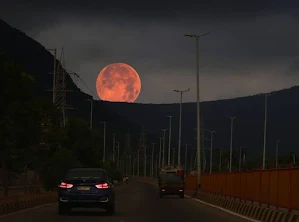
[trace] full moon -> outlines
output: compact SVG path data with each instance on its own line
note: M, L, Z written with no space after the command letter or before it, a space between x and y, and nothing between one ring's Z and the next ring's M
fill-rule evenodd
M96 81L96 88L98 96L102 100L113 102L126 102L131 103L135 101L138 97L140 93L141 87L141 81L139 75L136 70L132 67L124 63L113 63L103 68L99 74Z

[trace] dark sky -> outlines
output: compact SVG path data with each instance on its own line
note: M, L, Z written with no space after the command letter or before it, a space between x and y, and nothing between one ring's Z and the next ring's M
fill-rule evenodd
M192 88L190 92L184 94L184 101L196 101L196 77L195 40L183 36L187 33L198 34L208 32L212 33L200 39L200 86L201 100L205 101L243 96L285 88L296 85L299 81L299 0L275 0L265 1L261 0L235 1L214 0L172 1L120 1L103 1L99 0L85 1L61 1L53 0L33 1L29 4L11 0L1 2L0 16L11 25L21 30L48 48L59 48L64 47L67 69L78 73L95 93L95 79L102 68L110 63L119 62L124 62L134 67L141 77L142 85L142 90L136 102L149 103L171 103L179 101L179 95L172 90L177 89ZM90 93L88 89L82 84L78 83L80 88L85 92Z

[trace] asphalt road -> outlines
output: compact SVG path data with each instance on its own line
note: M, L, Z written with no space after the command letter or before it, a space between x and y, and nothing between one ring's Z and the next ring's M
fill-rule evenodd
M0 221L3 222L65 222L92 222L96 221L107 222L164 222L168 221L175 222L199 222L217 222L221 221L238 222L248 221L238 217L216 209L205 205L188 198L181 199L175 196L170 196L163 199L159 198L156 186L148 184L133 182L132 181L128 184L125 184L119 187L116 187L116 214L113 216L106 215L105 212L97 209L75 209L71 215L63 216L58 215L57 210L57 204L52 204L50 205L28 210L10 215L0 216Z

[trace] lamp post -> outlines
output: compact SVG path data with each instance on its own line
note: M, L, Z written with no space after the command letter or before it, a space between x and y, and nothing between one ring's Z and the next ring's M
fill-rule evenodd
M113 134L113 154L112 159L113 157L113 163L115 163L115 134Z
M188 155L187 150L188 144L185 144L185 169L187 172L188 167L187 169L187 153Z
M279 142L281 141L277 140L276 143L276 162L275 160L276 164L276 170L278 167L278 150Z
M106 122L104 121L100 122L104 125L104 139L103 144L104 142L103 146L104 144L103 149L103 163L105 163L106 149Z
M182 120L182 107L183 93L187 92L191 89L189 88L186 90L174 90L174 92L176 92L180 93L180 109L179 124L179 133L178 148L178 165L181 165L180 154L181 156L181 136Z
M210 34L211 33L207 33L199 35L195 35L185 34L186 37L196 38L196 61L197 67L196 65L197 70L196 75L197 79L196 83L197 89L197 178L198 190L200 189L200 185L201 183L200 179L201 173L200 148L200 108L200 104L199 85L199 48L198 46L199 38L206 35Z
M168 146L169 144L168 149L168 165L170 165L170 160L171 146L171 127L172 117L174 116L168 115L166 116L169 117L169 142Z
M265 98L264 113L264 136L263 151L263 164L262 166L264 170L265 168L265 163L266 147L266 142L267 126L267 106L268 96L271 94L265 94Z
M166 165L165 164L165 146L166 132L167 129L162 129L163 133L163 145L162 160L162 166Z
M213 133L214 135L215 131L210 131L211 135L211 140L210 155L210 175L212 172L213 158Z
M158 164L160 168L161 166L161 159L162 145L162 139L164 138L160 137L159 140L159 154L158 158L159 158L158 162L160 164Z
M233 139L233 120L237 117L229 117L231 120L231 129L230 144L230 157L229 168L229 172L231 172L232 168L232 153Z

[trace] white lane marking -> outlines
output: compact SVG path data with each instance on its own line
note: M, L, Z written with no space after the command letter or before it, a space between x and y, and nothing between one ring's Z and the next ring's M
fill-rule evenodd
M250 218L237 213L233 212L221 207L211 204L208 203L192 197L187 195L183 195L186 197L198 202L215 208L221 210L225 212L241 218L252 222L261 222L261 221ZM158 185L157 184L150 182L147 183L154 185Z
M243 219L253 222L262 222L258 220L257 220L244 216L240 214L238 214L234 212L228 210L224 208L214 205L208 203L192 197L187 195L184 196L193 200L209 206L223 211L227 213L231 214L235 216L237 216Z
M16 215L19 214L33 210L49 206L56 204L57 203L50 203L42 205L41 205L34 207L25 209L15 212L3 215L0 215L0 218L4 218L10 216Z

